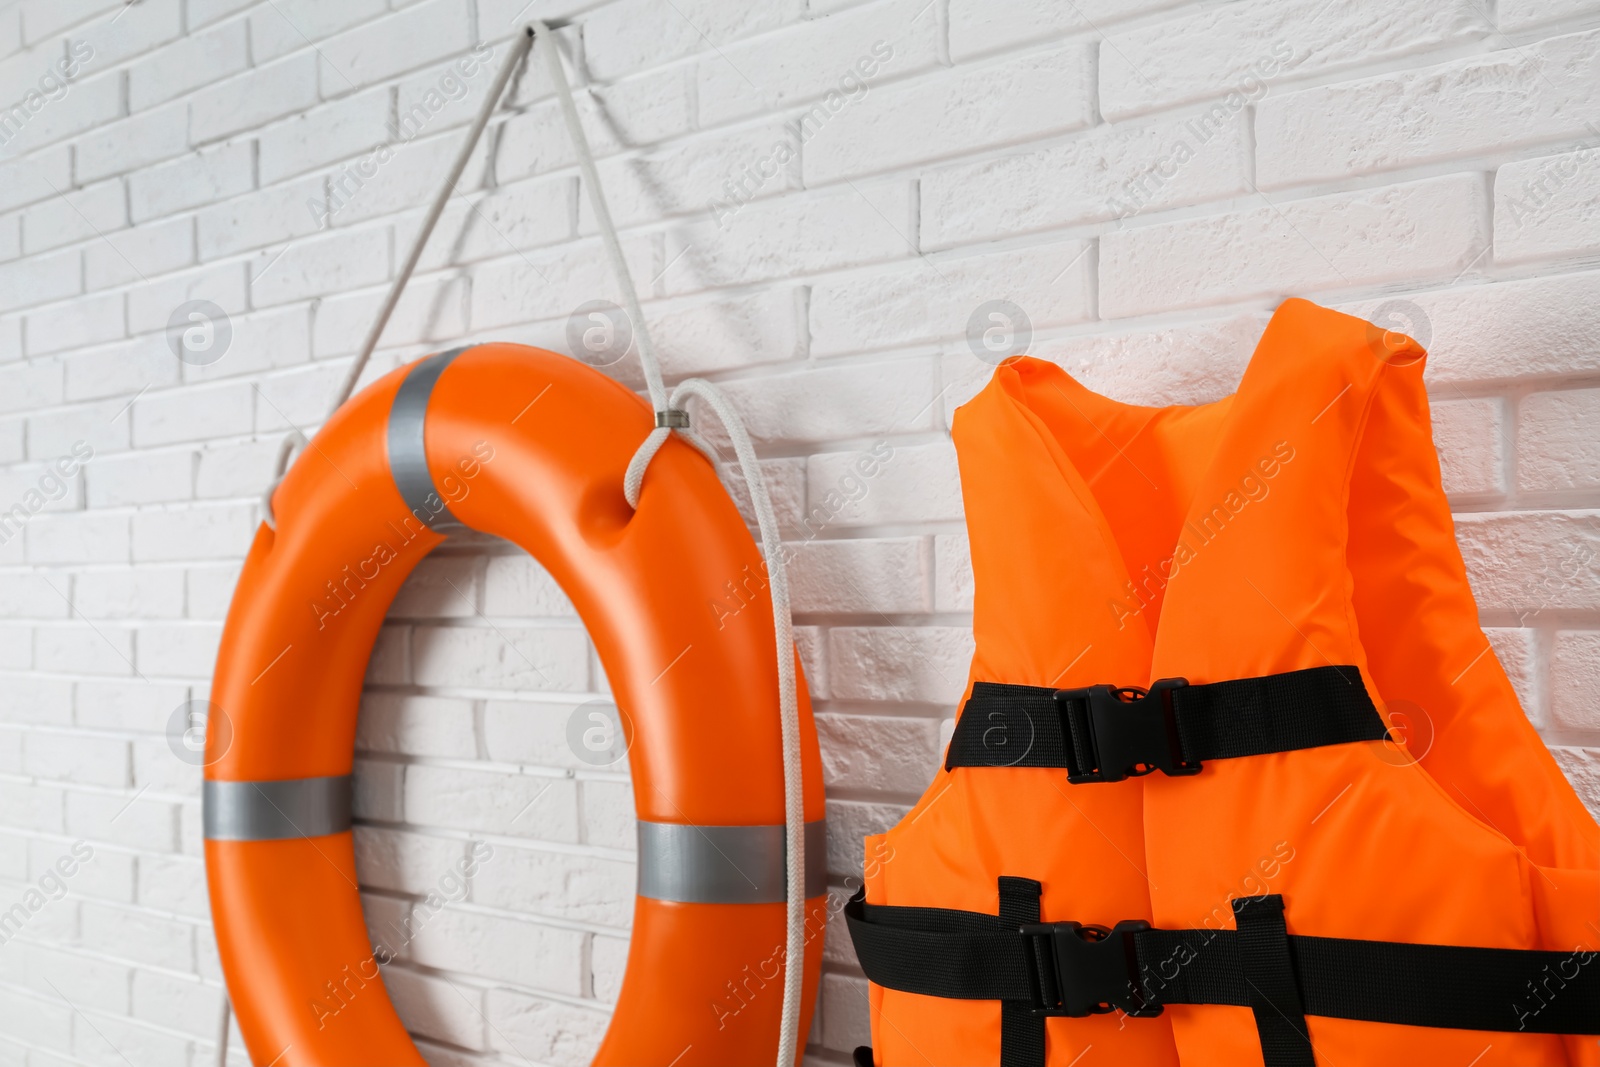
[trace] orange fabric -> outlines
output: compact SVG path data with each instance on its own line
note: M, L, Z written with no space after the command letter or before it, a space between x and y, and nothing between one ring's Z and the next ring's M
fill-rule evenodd
M1333 664L1357 665L1373 699L1406 729L1406 740L1352 744L1210 763L1200 775L1070 787L1060 770L968 768L941 773L904 822L867 844L869 902L996 912L999 874L1043 882L1042 918L1107 924L1138 917L1168 928L1232 928L1231 898L1281 893L1290 934L1552 950L1595 949L1600 935L1600 833L1525 717L1479 626L1433 452L1419 346L1350 317L1292 299L1277 310L1235 395L1207 406L1154 408L1118 403L1089 391L1052 364L1025 358L1001 367L954 421L976 584L972 680L1067 687L1181 676L1197 684ZM1111 1016L1047 1020L1049 1064L1227 1067L1262 1063L1254 1021L1248 1008L1175 1005L1155 1020ZM1310 1017L1310 1033L1318 1063L1526 1065L1600 1062L1595 1039L1393 1026ZM999 1004L920 997L872 986L872 1026L879 1065L998 1063Z
M637 814L652 821L712 825L784 823L784 801L773 621L765 601L734 614L721 609L728 582L762 572L761 556L710 464L683 442L669 439L653 462L637 512L622 498L623 473L653 421L649 407L630 390L571 358L519 345L492 344L471 347L444 369L429 402L424 444L434 483L463 524L514 541L544 565L576 605L633 735L629 754ZM385 430L404 367L370 385L336 413L300 457L275 495L277 529L259 528L229 611L210 697L232 723L231 747L209 734L207 779L230 781L345 775L351 772L359 696L378 629L407 574L441 540L406 509L389 468ZM241 1031L255 1063L292 1067L423 1064L378 978L357 889L351 832L289 841L206 841L207 872L218 947ZM772 1060L781 1012L784 904L685 904L639 899L626 973L611 1027L595 1062L741 1065ZM806 820L824 818L821 766L803 676L799 688ZM809 901L803 1031L809 1024L827 916L822 896Z

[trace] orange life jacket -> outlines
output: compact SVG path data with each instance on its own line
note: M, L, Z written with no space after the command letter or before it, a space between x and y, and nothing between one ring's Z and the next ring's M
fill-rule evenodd
M1360 320L1293 299L1278 308L1235 395L1202 406L1136 407L1091 392L1053 364L1026 357L1004 365L954 420L975 579L975 658L947 765L903 822L866 842L865 895L847 913L869 987L874 1045L856 1059L879 1064L1131 1065L1597 1065L1600 1001L1600 832L1531 726L1480 627L1433 450L1420 346ZM1144 687L1172 677L1187 687L1092 693L1086 686Z

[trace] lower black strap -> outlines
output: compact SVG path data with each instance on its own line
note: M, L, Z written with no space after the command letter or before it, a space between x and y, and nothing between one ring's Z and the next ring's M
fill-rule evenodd
M1176 775L1196 773L1205 760L1235 758L1387 738L1387 729L1354 666L1325 666L1258 677L1191 685L1180 679L1162 679L1146 690L1105 685L1065 690L976 681L958 721L947 752L946 767L1031 767L1064 768L1071 782L1109 782L1159 769Z
M1045 1067L1045 1018L1033 1012L1031 999L1002 1000L1000 1066L1005 1067ZM998 879L1000 920L1017 928L1039 922L1042 884L1032 879L1002 876Z
M1234 899L1233 904L1242 969L1266 1067L1316 1067L1288 943L1281 896L1274 895Z
M1270 948L1276 936L1246 938L1235 930L1141 928L1143 923L1121 923L1114 930L1059 922L1024 933L999 916L958 910L870 905L859 892L845 908L847 924L864 973L877 985L916 994L970 1000L1029 1000L1039 1013L1060 1015L1119 1010L1134 1015L1156 1014L1168 1004L1275 1005L1285 1016L1293 1005L1284 982L1298 994L1302 1015L1437 1028L1554 1034L1600 1034L1600 953L1584 950L1564 952L1418 944L1284 934L1282 948ZM1053 968L1054 982L1042 993L1041 972ZM1287 958L1290 978L1271 974ZM1251 982L1264 976L1268 987L1257 993ZM1068 1010L1068 1001L1096 1006ZM1283 905L1277 894L1257 899Z

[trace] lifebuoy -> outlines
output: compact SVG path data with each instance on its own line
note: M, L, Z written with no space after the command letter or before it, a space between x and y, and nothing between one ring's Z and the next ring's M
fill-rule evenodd
M510 539L542 563L565 590L587 627L633 736L629 755L639 827L639 884L626 977L597 1064L751 1064L770 1060L778 1029L785 936L784 804L773 624L770 612L719 613L711 608L731 582L762 573L761 556L711 466L682 441L669 440L655 458L637 511L622 497L623 470L652 425L651 409L626 388L568 357L515 344L485 344L430 356L390 373L345 403L303 452L273 497L277 528L259 528L228 614L213 684L203 801L205 851L213 920L229 993L253 1061L278 1065L423 1064L384 991L356 887L350 787L358 703L369 658L386 611L408 573L452 528L467 527ZM822 775L804 682L799 696L805 789L807 937L802 1035L808 1026L820 963L825 896Z

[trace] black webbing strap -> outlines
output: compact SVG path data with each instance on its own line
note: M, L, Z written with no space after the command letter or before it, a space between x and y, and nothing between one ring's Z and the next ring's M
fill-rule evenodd
M1387 729L1354 666L1326 666L1258 677L1192 685L1180 679L1163 679L1145 690L1105 685L1063 690L977 681L958 721L947 754L945 767L1041 767L1066 769L1072 783L1114 781L1160 769L1171 776L1197 773L1204 761L1275 753L1388 737Z
M1263 1054L1264 1067L1316 1067L1288 945L1281 895L1268 895L1259 897L1236 898L1233 902L1241 964Z
M998 916L957 910L869 905L859 891L844 909L848 927L865 976L880 986L922 995L975 1000L1029 1000L1040 1014L1077 1016L1121 1010L1132 1015L1155 1015L1167 1004L1207 1004L1255 1007L1263 996L1280 1007L1288 1006L1280 979L1268 979L1270 988L1257 993L1251 981L1263 973L1255 956L1265 940L1247 945L1237 930L1151 930L1141 923L1120 923L1112 930L1061 921L1022 932ZM1600 953L1583 949L1569 952L1465 947L1284 935L1291 978L1305 1015L1438 1028L1553 1034L1600 1034ZM1040 973L1052 971L1053 989L1041 988ZM1283 906L1277 894L1256 898Z
M1004 1067L1045 1067L1045 1018L1034 1013L1030 997L1002 1001L1000 1065ZM1038 923L1040 918L1041 883L1031 879L1001 876L998 880L999 920L1017 928Z

